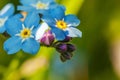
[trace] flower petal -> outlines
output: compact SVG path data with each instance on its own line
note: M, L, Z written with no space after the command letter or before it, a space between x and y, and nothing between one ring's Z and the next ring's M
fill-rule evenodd
M53 2L56 0L38 0L44 3L48 3Z
M19 14L14 15L13 18L20 19L25 17L23 15L19 13Z
M0 33L6 32L4 31L6 30L5 26L1 26L0 29Z
M82 37L82 32L75 28L71 27L69 29L68 27L66 31L68 31L68 36L71 37Z
M13 37L9 38L6 42L5 40L4 47L5 51L6 50L8 54L13 54L17 52L21 49L21 45L22 45L20 37Z
M6 27L6 29L9 35L10 34L12 36L18 33L19 33L22 28L22 21L21 23L20 18L21 16L17 14L18 15L16 15L12 17L7 20L5 25Z
M67 17L66 15L64 19L67 24L74 27L79 25L80 24L80 20L74 15L67 15Z
M58 6L52 9L50 9L50 14L54 19L61 20L64 18L65 14L65 8L62 6Z
M26 12L31 12L35 10L35 8L30 6L17 6L17 10L28 11Z
M42 17L42 21L46 22L50 27L55 26L56 22L54 18L51 17L53 16L47 15L43 15Z
M7 16L11 16L14 12L14 5L10 3L6 5L0 12L0 16L4 16L3 17Z
M64 32L63 30L62 32L62 30L55 27L50 30L55 34L55 38L58 40L64 40L66 36Z
M35 37L36 35L36 40L38 40L42 38L44 33L45 33L45 31L49 28L47 24L45 22L41 24L37 31Z
M22 50L28 53L32 54L36 54L38 51L40 47L39 43L35 40L33 38L29 38L31 39L28 39L24 42L22 46Z
M28 14L24 22L26 27L31 28L29 27L35 26L33 27L38 27L40 20L40 19L39 15L35 12L32 12Z
M65 9L65 7L56 3L57 2L51 2L49 5L49 9L55 8L59 6L63 7L64 11Z
M37 10L37 8L35 12L39 14L42 14L42 16L46 14L48 14L49 10L45 9L41 9Z
M29 5L33 4L37 2L37 0L20 0L20 4L21 3L24 5Z

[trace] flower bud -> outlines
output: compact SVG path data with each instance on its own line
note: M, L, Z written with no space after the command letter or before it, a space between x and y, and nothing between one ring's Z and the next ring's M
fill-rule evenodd
M40 43L47 46L53 45L51 44L53 43L55 39L54 36L50 30L49 30L45 32L43 36L40 40Z
M72 56L71 53L68 52L60 54L67 60L70 60Z
M67 44L67 52L71 52L70 53L76 50L75 46L71 44Z
M63 53L67 52L67 45L63 43L60 43L55 46L57 47L55 47L58 52Z
M73 54L74 53L65 52L67 53L62 53L60 56L61 61L64 62L67 60L70 60L72 58Z
M66 58L61 55L60 56L60 60L63 62L67 61L66 60Z
M73 54L72 52L75 50L75 46L71 44L61 43L57 43L55 46L56 49L60 54L61 52L60 57L61 61L64 62L67 60L70 60L72 58Z

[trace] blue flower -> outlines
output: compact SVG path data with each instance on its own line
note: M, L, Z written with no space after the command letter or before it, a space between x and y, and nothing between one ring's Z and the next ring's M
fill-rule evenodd
M76 30L76 25L77 27L80 23L80 20L75 16L71 14L67 15L65 15L65 10L67 10L63 7L58 6L58 7L51 9L50 8L49 14L44 15L42 18L43 21L45 22L50 26L52 31L55 35L57 40L64 40L66 36L73 37L81 37L82 36L82 32L77 29Z
M20 19L20 18L24 17L20 14L18 14L14 16L9 19L8 20L6 23L6 27L8 34L12 37L8 39L4 44L4 48L7 52L9 54L13 54L17 52L21 49L25 52L29 53L34 54L38 52L40 46L38 42L35 40L35 35L37 27L38 29L40 19L38 15L35 14L37 13L29 13L25 19L23 23Z
M14 7L12 3L11 5L10 3L6 5L0 12L0 33L6 32L5 31L6 29L5 24L9 17L13 15L14 11Z
M21 10L29 12L33 11L44 14L45 13L51 8L55 7L56 5L55 1L53 0L20 0L20 3L24 6L18 6L18 10Z

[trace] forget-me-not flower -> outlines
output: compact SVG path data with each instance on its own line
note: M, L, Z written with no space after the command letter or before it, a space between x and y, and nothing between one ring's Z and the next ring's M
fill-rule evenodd
M40 19L38 15L35 14L37 13L29 13L26 17L23 23L20 19L22 16L23 15L18 14L13 17L12 17L9 19L8 20L6 23L6 27L8 34L12 37L8 39L4 44L4 48L7 52L9 54L13 54L17 52L22 49L23 51L28 53L35 54L38 52L40 46L38 42L35 40L35 35L37 27L38 29Z
M13 15L14 11L14 7L13 4L10 3L8 4L2 9L1 8L0 15L0 33L6 32L5 31L6 29L5 24L9 17Z
M20 2L22 5L23 6L18 6L18 10L22 10L28 12L32 12L32 11L44 14L45 13L51 8L55 7L56 5L55 1L53 0L20 0Z
M57 6L59 7L54 8L49 11L49 14L43 16L42 20L48 24L51 28L52 32L54 33L57 40L64 40L66 36L73 37L81 37L82 36L82 32L77 29L76 30L76 25L77 27L80 23L80 20L75 16L71 14L67 15L65 15L65 8L63 7Z

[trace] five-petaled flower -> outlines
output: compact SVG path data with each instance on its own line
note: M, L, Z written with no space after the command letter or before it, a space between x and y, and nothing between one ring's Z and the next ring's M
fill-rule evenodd
M82 36L82 32L75 28L77 26L80 24L80 20L75 16L71 14L67 15L65 15L65 11L66 9L64 7L58 6L57 7L49 10L49 14L44 15L42 18L42 20L48 24L51 28L52 32L54 33L57 40L64 40L66 36L73 37L81 37Z
M6 26L8 34L10 34L11 38L8 39L4 44L4 48L8 53L9 54L13 54L17 52L21 49L25 52L33 54L36 54L38 51L40 46L38 42L35 40L35 36L36 30L39 26L39 21L40 19L38 15L35 14L37 13L29 13L25 19L23 23L20 19L21 17L22 19L22 15L20 14L18 14L13 17L7 20L9 21L6 22Z
M0 12L0 33L4 33L5 32L6 37L9 36L10 38L4 42L4 50L9 54L13 54L19 52L20 50L24 50L22 51L32 54L36 54L40 48L40 45L54 48L60 53L60 57L63 62L70 59L73 55L73 51L75 51L75 46L69 43L73 37L81 37L83 33L76 28L80 23L80 21L76 16L71 14L65 15L66 8L63 6L56 3L55 0L20 0L20 3L23 5L19 5L17 8L17 10L25 11L27 15L23 16L20 12L20 14L13 15L14 13L14 6L10 3L5 6Z
M13 4L10 3L6 5L0 12L0 33L6 32L5 31L6 29L5 24L9 17L13 15L14 11L14 7Z
M29 12L34 12L32 11L44 14L47 13L48 10L56 6L57 6L57 5L54 0L20 0L20 3L24 6L18 6L18 10L21 10Z

